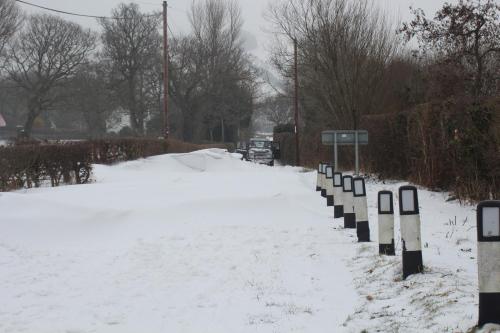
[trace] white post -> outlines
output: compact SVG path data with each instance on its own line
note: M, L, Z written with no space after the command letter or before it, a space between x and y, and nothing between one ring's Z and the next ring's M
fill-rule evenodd
M317 174L316 191L319 192L321 191L320 174L321 176L321 162L318 166Z
M341 172L335 172L334 175L334 218L339 218L343 217L344 213L343 184L343 176Z
M343 176L343 188L344 210L344 227L351 229L356 229L356 221L354 208L353 185L353 177L348 175L349 176Z
M500 201L486 201L479 204L477 210L478 253L479 292L479 327L489 324L500 324Z
M321 196L325 198L326 198L326 168L327 164L326 163L322 163L321 174Z
M378 194L378 216L379 254L386 255L395 256L394 226L394 216L393 193L390 191L380 191Z
M367 202L366 187L364 178L360 177L356 177L353 181L354 185L353 188L354 204L356 224L358 242L370 242L370 233L368 215L368 207Z
M412 274L423 273L423 265L421 241L421 225L417 189L413 186L404 186L399 188L399 198L400 220L401 233L403 248L403 279L405 279Z
M329 165L326 168L326 184L327 206L329 207L333 207L334 205L334 197L333 176L333 167Z

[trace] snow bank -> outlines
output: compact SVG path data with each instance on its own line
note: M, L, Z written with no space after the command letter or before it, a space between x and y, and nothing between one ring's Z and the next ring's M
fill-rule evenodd
M370 226L373 243L357 244L354 230L342 230L342 220L333 221L333 211L315 191L316 174L291 167L273 168L240 161L240 156L212 149L193 153L160 156L113 166L95 166L95 184L40 189L0 194L0 296L0 332L361 332L465 332L477 322L477 274L474 208L445 202L446 195L423 190L419 191L422 216L423 254L426 273L401 281L401 257L378 257L376 194L381 189L397 190L401 183L382 184L371 180L368 184ZM399 240L396 251L402 251Z

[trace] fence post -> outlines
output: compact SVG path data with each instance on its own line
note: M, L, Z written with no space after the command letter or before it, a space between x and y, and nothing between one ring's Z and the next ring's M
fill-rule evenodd
M378 194L378 221L379 229L378 227L379 243L379 254L384 255L395 256L394 225L394 216L393 193L390 191L380 191Z
M479 204L477 210L478 255L479 295L479 320L478 324L480 328L486 324L500 324L500 225L500 201L484 201Z
M327 206L330 207L334 206L334 194L333 189L334 191L333 182L333 167L329 165L326 168L326 184Z
M412 274L423 273L423 264L421 242L421 224L419 210L418 196L417 189L413 186L403 186L399 188L399 203L400 217L401 233L403 249L403 279L405 279Z
M354 202L356 225L358 240L358 242L370 242L370 234L368 214L367 196L366 191L366 186L364 178L360 177L356 177L353 181L354 184L353 189Z
M344 228L356 229L356 220L354 208L353 185L353 177L349 175L343 177L343 188L344 210Z
M334 218L339 218L343 217L344 213L343 184L343 177L341 172L335 172L334 175Z

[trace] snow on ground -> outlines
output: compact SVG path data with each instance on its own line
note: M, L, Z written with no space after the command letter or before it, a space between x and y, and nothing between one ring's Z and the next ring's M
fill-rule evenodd
M111 166L95 166L95 184L40 189L0 194L0 332L343 332L464 332L477 322L477 275L474 208L445 202L445 195L420 190L426 273L401 281L401 255L391 258L377 256L376 192L382 188L396 190L400 183L383 184L373 181L368 184L372 244L356 244L355 231L343 230L341 220L333 221L333 211L315 191L316 173L289 167L266 167L240 161L238 156L219 150L207 150L189 154L167 155Z

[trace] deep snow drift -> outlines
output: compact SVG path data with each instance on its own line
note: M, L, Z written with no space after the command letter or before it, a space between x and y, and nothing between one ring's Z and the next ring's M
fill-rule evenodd
M208 150L189 154L160 156L110 167L95 166L95 184L42 189L0 194L0 332L341 332L379 331L386 332L463 332L475 325L477 318L477 279L474 210L470 207L461 207L456 203L446 203L444 195L421 190L420 197L425 274L401 281L400 255L392 258L377 256L376 193L383 188L395 191L400 184L368 183L369 206L372 243L360 245L355 242L355 231L341 230L342 220L333 221L333 211L315 191L316 173L288 167L266 167L240 161L238 157L220 150Z

